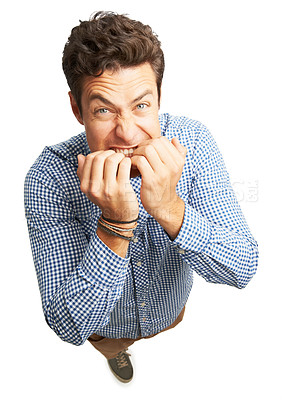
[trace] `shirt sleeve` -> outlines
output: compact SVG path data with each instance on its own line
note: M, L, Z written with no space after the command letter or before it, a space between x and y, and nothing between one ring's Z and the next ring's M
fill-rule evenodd
M191 161L193 174L192 184L188 194L188 198L185 202L185 211L183 223L180 231L174 242L180 249L179 254L190 265L192 269L209 282L226 284L241 288L245 287L257 270L258 256L258 246L251 233L235 195L221 154L213 138L208 130L203 126L198 136L193 151L193 157Z
M106 325L109 321L109 316L116 303L120 298L129 266L129 259L120 257L106 246L95 233L88 239L85 235L69 201L62 188L48 173L32 169L28 173L25 180L25 210L31 246L46 322L62 340L78 345L83 344L92 333Z

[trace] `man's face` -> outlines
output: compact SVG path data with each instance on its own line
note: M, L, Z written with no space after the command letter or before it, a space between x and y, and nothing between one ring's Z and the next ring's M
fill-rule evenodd
M120 69L116 72L105 71L100 77L86 77L83 83L81 100L82 116L80 115L75 102L70 93L72 108L74 113L79 122L85 126L86 135L89 147L92 152L111 149L122 152L126 155L130 155L135 147L140 143L147 139L155 138L160 136L160 128L158 116L159 103L156 80L155 74L150 65L147 63L136 67Z

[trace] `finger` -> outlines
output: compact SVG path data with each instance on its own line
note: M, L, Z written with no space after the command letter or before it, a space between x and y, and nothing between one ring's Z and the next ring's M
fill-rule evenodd
M94 159L100 154L104 152L103 150L91 153L86 156L84 162L83 167L80 172L81 190L85 193L89 190L91 177L91 173Z
M148 143L143 146L141 146L136 149L133 154L136 155L145 151L142 149L147 146L153 146L156 151L158 155L158 157L164 165L167 165L173 163L176 156L175 152L174 154L175 149L174 148L167 138L162 136L146 142ZM162 166L160 165L154 170L156 170Z
M84 155L80 154L77 157L78 162L77 175L79 178L80 179L81 179L83 168L85 161L86 157Z
M171 167L179 164L179 162L183 163L183 157L182 153L179 152L172 142L170 142L167 138L163 136L155 142L151 144L153 144L157 150L160 157L166 165L170 165ZM179 144L181 147L180 143Z
M92 164L90 172L90 183L96 182L100 182L103 180L104 176L104 167L105 159L111 155L116 153L112 150L105 150L107 151L102 151L97 154L94 158Z
M154 175L154 172L152 168L147 159L143 156L137 155L133 155L131 158L131 164L136 167L139 171L143 179L145 177L148 179Z
M127 183L130 181L130 177L131 165L132 165L131 160L129 157L124 157L124 159L119 163L118 170L117 179L119 184L122 184Z
M164 162L163 161L160 157L159 153L153 144L152 143L137 148L132 155L137 156L142 156L146 158L154 172L156 172L164 166Z
M92 164L93 160L96 155L96 153L92 153L88 155L87 155L84 160L83 166L81 165L79 173L80 173L80 179L81 185L80 185L82 192L86 193L89 187L89 183L91 172Z
M181 154L186 155L187 151L187 148L182 145L181 144L178 138L176 137L174 137L171 142L175 147Z
M104 164L104 178L105 184L112 185L114 185L116 182L117 175L119 164L125 157L126 156L122 153L115 153L111 155L110 155L105 159Z

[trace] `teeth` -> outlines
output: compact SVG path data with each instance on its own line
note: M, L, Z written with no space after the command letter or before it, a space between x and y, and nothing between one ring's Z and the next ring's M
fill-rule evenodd
M136 146L135 148L123 149L117 148L113 148L113 150L117 153L122 153L126 156L131 157L133 154L134 149L136 149Z

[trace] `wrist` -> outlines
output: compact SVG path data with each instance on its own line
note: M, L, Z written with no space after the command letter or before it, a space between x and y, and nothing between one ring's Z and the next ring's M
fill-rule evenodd
M135 211L128 209L122 210L116 211L118 210L112 211L111 211L107 208L104 209L100 208L102 212L101 217L106 221L110 223L119 224L131 224L138 221L139 217L139 206Z
M97 235L102 242L110 249L115 253L123 258L126 257L127 251L129 245L129 241L124 238L121 238L113 235L105 231L99 226L98 225L96 232Z
M136 226L137 224L138 218L139 220L139 214L135 219L122 221L123 220L115 220L108 218L107 218L102 214L100 218L101 219L110 224L119 226L122 225L125 227L127 227Z
M156 220L164 229L173 241L176 238L181 228L183 222L185 209L185 203L177 194L174 200L163 207L161 207L155 212L153 216Z
M102 230L113 236L114 236L127 240L133 240L134 236L134 232L137 226L137 222L138 218L137 218L132 221L128 221L128 223L124 221L117 221L109 219L106 218L101 215L98 221L98 227Z

